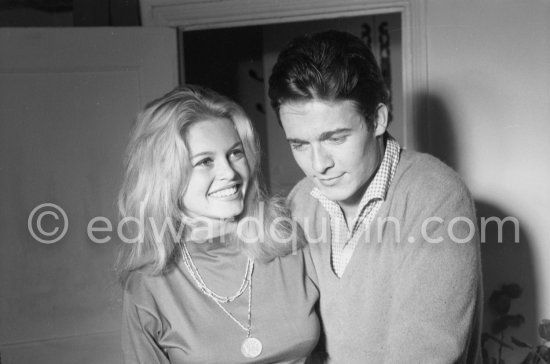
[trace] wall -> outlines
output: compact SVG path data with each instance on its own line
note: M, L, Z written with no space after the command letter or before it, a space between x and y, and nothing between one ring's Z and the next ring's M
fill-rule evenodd
M36 26L34 27L58 27L73 26L73 15L71 11L63 12L48 12L30 8L0 9L0 26L5 27Z
M45 27L98 26L134 26L140 24L140 16L138 6L138 0L86 0L30 1L0 1L0 27Z
M550 318L550 247L547 240L550 235L550 194L547 182L550 178L550 164L546 161L550 146L550 1L454 1L428 0L426 4L428 76L429 93L418 96L418 100L428 103L428 115L418 115L416 126L419 140L423 141L422 148L436 154L458 169L471 189L477 202L480 216L516 216L520 224L520 242L516 243L511 225L506 229L502 244L496 243L496 233L489 234L490 240L482 247L486 290L487 294L504 283L517 282L523 287L523 295L512 304L511 312L524 314L527 321L520 330L512 330L515 336L534 340L536 324L540 318ZM486 320L491 320L491 314L487 311Z

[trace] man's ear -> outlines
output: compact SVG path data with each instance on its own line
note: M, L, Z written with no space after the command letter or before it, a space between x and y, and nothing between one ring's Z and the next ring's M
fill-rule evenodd
M386 105L381 103L377 106L377 108L375 112L375 137L377 137L383 135L386 131L388 124L388 110Z

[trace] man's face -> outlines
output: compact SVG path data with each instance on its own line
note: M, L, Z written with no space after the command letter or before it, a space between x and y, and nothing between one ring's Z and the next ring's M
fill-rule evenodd
M283 128L297 164L327 198L338 203L343 208L356 208L380 162L383 154L382 146L376 137L382 135L386 130L385 107L381 106L377 112L378 125L373 130L369 130L364 118L350 101L327 102L316 100L312 100L304 102L283 104L280 109L280 117Z

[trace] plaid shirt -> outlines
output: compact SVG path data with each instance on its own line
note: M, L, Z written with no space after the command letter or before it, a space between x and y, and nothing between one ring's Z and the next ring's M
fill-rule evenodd
M370 225L385 198L399 161L400 144L388 135L384 156L379 168L375 176L369 185L359 204L356 217L347 224L343 213L339 205L335 202L328 199L315 186L310 194L319 201L324 208L330 215L331 227L331 259L332 269L338 277L342 276L346 267L349 262L360 237L365 228Z

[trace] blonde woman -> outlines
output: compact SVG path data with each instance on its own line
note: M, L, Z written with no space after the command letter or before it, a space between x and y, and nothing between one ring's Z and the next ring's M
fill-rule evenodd
M122 345L126 363L304 363L318 341L320 328L314 307L318 298L317 287L305 268L309 256L302 253L302 241L289 221L287 212L282 205L264 197L259 179L260 152L257 137L248 118L240 107L228 99L210 90L195 86L185 86L151 102L139 116L127 152L125 180L119 196L119 206L122 218L138 220L126 234L135 238L118 260L124 286Z

